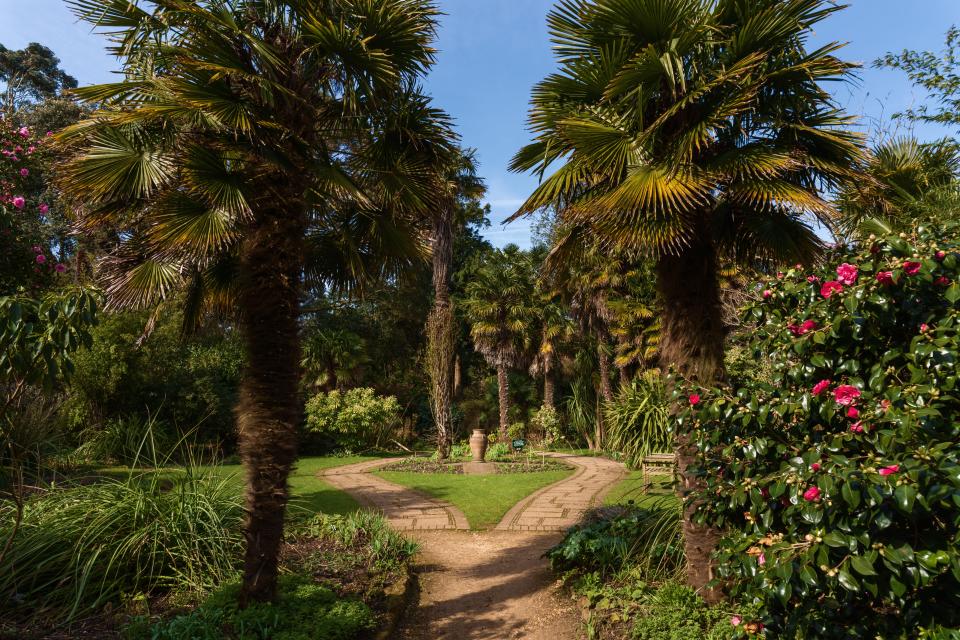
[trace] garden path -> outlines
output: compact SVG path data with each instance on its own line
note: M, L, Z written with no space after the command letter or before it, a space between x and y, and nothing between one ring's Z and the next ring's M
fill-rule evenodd
M627 473L622 465L602 458L548 453L578 468L572 476L539 490L515 505L493 531L471 532L462 513L453 506L383 480L368 473L391 460L372 461L326 470L323 479L354 496L363 505L383 512L393 527L409 531L422 547L416 564L420 580L419 605L395 636L399 640L571 640L580 637L580 619L577 605L562 593L542 554L561 539L562 531L577 522L588 508L601 504L604 494Z

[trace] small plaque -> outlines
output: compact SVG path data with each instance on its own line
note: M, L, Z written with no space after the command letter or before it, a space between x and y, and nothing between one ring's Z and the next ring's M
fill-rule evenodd
M525 447L526 443L525 439L514 439L512 442L512 446L514 450L518 452L522 451Z

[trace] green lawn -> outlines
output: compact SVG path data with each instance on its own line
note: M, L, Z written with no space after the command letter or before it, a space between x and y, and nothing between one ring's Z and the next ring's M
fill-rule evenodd
M635 470L611 489L604 499L605 504L610 505L624 503L631 501L640 506L648 502L652 502L667 496L674 496L668 475L656 475L649 477L652 484L649 493L644 492L644 486L642 478L642 474L639 470Z
M513 474L477 475L434 474L407 472L380 472L376 474L384 479L450 502L462 511L473 529L487 529L497 524L511 507L525 497L537 490L571 475L574 469Z

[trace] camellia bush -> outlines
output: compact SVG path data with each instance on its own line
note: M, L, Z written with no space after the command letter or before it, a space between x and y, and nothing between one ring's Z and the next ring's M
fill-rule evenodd
M379 447L386 444L400 422L400 405L394 396L378 396L372 388L356 388L345 391L336 390L315 395L306 404L306 431L327 440L337 448L353 451Z
M731 621L742 635L766 634L777 638L883 638L956 637L947 629L960 626L960 399L958 359L960 344L960 228L947 222L937 229L920 227L912 234L870 239L857 249L836 251L817 273L795 268L760 286L746 312L749 346L758 362L768 362L763 375L734 380L725 388L689 390L689 406L679 417L695 434L703 458L699 518L725 533L716 560L720 579L736 602L762 605L763 619L751 620L735 616Z

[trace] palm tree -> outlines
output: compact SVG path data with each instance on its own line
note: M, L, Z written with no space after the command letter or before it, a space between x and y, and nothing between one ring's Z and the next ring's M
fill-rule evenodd
M464 310L471 327L470 331L476 348L496 371L498 384L500 437L506 440L509 424L509 399L508 370L519 365L530 346L531 336L528 328L535 323L537 311L534 298L534 266L530 256L515 245L509 245L502 250L494 250L476 273L475 278L466 285L463 303Z
M409 233L403 195L417 188L416 179L396 188L405 173L371 173L365 152L379 135L380 112L432 64L437 9L425 0L155 0L143 7L123 0L67 0L78 17L110 31L113 52L123 61L123 81L80 89L77 95L102 107L61 136L71 156L63 168L63 186L80 208L77 230L111 229L117 244L98 268L112 307L150 305L185 287L188 319L214 307L232 313L239 323L248 359L236 411L241 454L246 474L246 546L241 604L275 599L278 555L288 494L287 479L296 457L296 430L303 414L298 393L301 372L300 315L303 288L324 283L354 283L408 263L421 244Z
M544 289L543 279L538 279L538 292L537 330L539 334L539 343L530 368L531 375L543 377L543 407L555 410L555 393L554 366L557 360L557 351L573 334L573 324L557 294Z
M530 124L536 140L516 154L511 168L545 174L550 165L559 164L526 201L517 216L556 206L563 222L604 244L647 252L656 258L657 287L663 304L663 327L659 347L661 365L694 384L709 385L723 378L724 329L717 275L719 258L747 262L759 259L805 262L816 256L822 244L808 222L811 217L830 223L837 213L819 191L836 188L856 175L853 169L862 159L862 138L848 129L849 120L821 84L846 78L854 65L835 58L839 43L808 50L807 41L813 27L840 8L827 0L561 0L548 18L560 69L534 87ZM686 501L684 528L690 585L702 589L713 577L710 557L718 532L693 524L696 500ZM681 433L677 443L683 495L697 490L695 445ZM719 597L717 590L708 590L707 598Z

